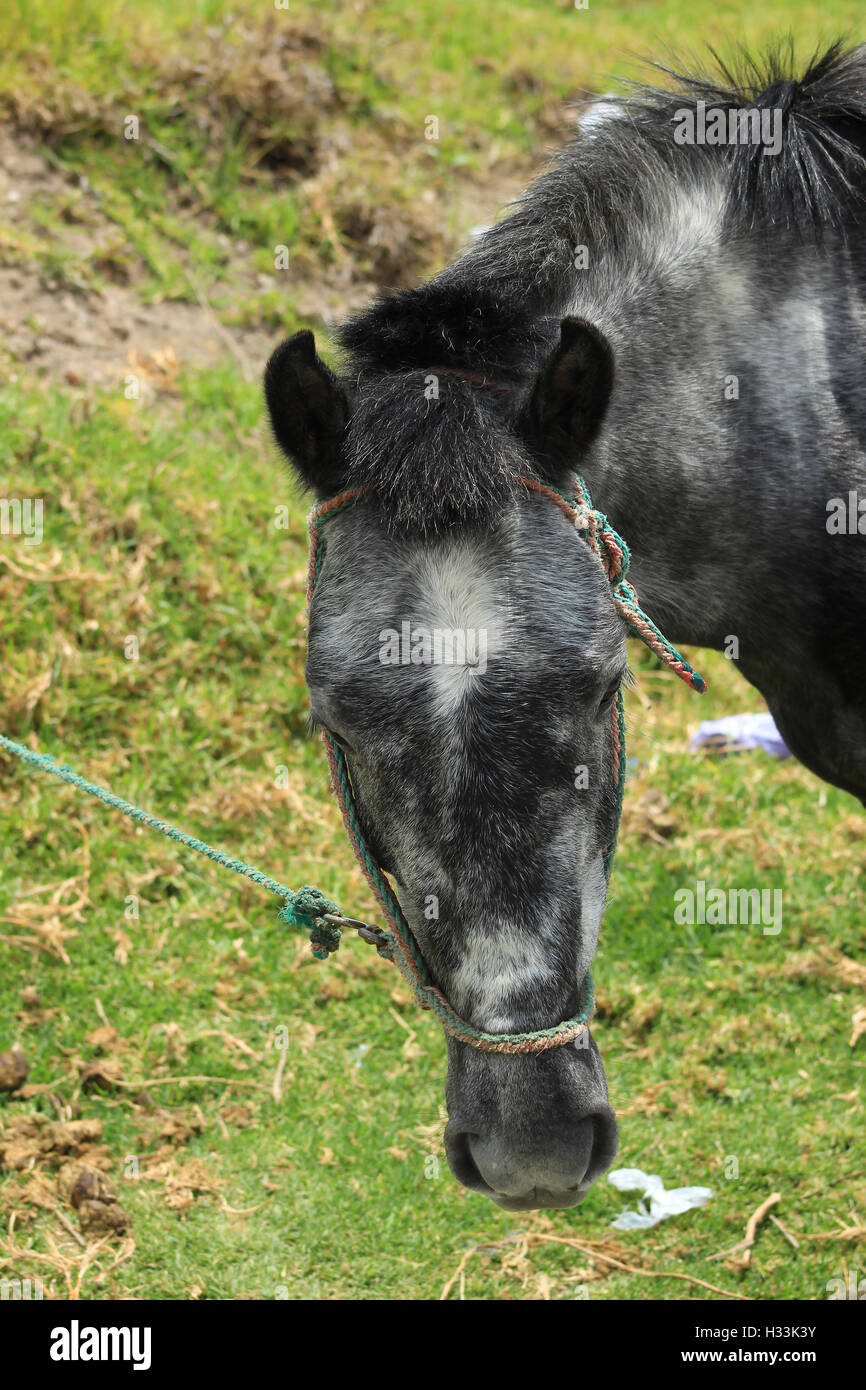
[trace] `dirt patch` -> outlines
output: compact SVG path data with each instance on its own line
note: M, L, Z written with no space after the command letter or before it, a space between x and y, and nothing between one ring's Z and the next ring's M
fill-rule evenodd
M465 131L466 167L429 159L433 151L400 108L399 82L377 49L336 38L321 21L242 4L206 26L192 21L169 52L142 32L94 91L83 88L36 45L0 92L0 361L11 376L57 378L72 387L95 384L122 389L129 396L170 390L177 370L232 359L243 377L255 381L280 337L300 326L329 329L378 293L411 287L454 256L476 226L489 223L523 188L535 162L524 158L522 167L483 129ZM544 101L543 81L519 63L503 74L503 99L527 112L541 155L568 135L575 117L562 100ZM278 265L284 236L292 265Z
M59 378L71 385L93 384L124 386L134 376L143 390L158 389L166 361L181 367L204 367L230 356L248 379L257 376L281 335L281 328L265 324L245 328L226 324L225 318L276 286L273 277L257 273L250 263L250 248L236 245L205 216L196 221L196 235L211 240L226 266L220 281L220 314L199 289L198 297L144 302L141 292L146 273L128 253L123 234L85 180L58 170L29 137L0 127L0 261L0 350L8 360L13 380L17 363L26 374ZM295 313L327 321L362 305L376 290L375 282L355 283L344 267L334 272L332 285L309 278L293 302ZM48 205L61 213L50 234L41 227L37 210Z
M137 303L133 294L119 290L77 294L63 293L31 271L0 269L0 331L4 336L6 351L31 371L60 378L72 385L91 383L123 385L140 373L141 363L157 363L168 349L182 365L209 365L227 352L223 334L215 332L210 317L193 306L180 303L148 307ZM250 346L243 349L249 360L266 359L266 350L244 336Z
M308 200L331 220L335 238L357 249L357 255L345 251L328 270L303 266L286 295L285 323L255 322L240 327L230 320L255 316L255 299L279 288L274 276L255 271L249 246L231 241L205 213L196 218L196 236L210 240L225 265L219 280L218 309L191 277L190 298L144 302L145 271L130 254L123 235L85 179L58 170L29 137L0 126L0 351L13 381L18 373L58 379L72 386L94 384L149 394L164 388L177 369L206 367L228 357L246 379L257 379L277 341L301 321L329 327L368 302L381 288L394 289L415 281L415 269L429 254L429 223L437 220L434 200L417 209L372 208L346 192L331 201L329 181L310 180ZM445 252L452 255L474 227L488 221L523 188L526 171L493 172L485 179L467 179L460 203L459 231ZM60 212L49 235L41 225L36 209L47 204Z
M119 231L91 192L51 165L27 138L0 130L0 221L8 230L0 244L6 264L0 266L0 339L5 355L29 373L59 377L74 385L86 382L122 385L126 377L170 350L183 365L209 365L228 352L251 363L263 362L278 334L227 329L207 304L178 301L142 303L133 272L118 255ZM34 209L49 203L66 211L59 231L47 236L37 223ZM82 256L93 271L103 271L103 284L90 284L76 274L74 266ZM104 283L112 265L125 268L116 272L125 283ZM254 288L253 280L238 292Z

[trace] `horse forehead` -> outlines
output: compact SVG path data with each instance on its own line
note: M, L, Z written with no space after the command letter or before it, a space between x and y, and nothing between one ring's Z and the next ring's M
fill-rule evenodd
M445 716L448 725L473 693L484 695L493 672L506 673L526 690L536 678L547 681L553 656L579 679L614 665L623 639L600 562L566 525L545 526L546 516L514 514L491 533L467 532L431 538L396 537L350 520L345 530L335 533L329 571L314 605L308 674L319 689L348 681L357 695L364 686L372 698L393 690L400 704L412 694L428 712Z
M416 560L415 572L418 604L433 622L445 627L476 627L486 624L493 633L502 636L505 620L506 596L503 591L503 570L507 562L506 556L500 557L502 563L498 567L488 547L482 549L465 537L459 537L432 548L422 546Z
M353 535L343 552L342 568L354 575L348 605L375 620L409 618L449 630L486 630L489 642L506 644L509 633L534 634L543 642L546 621L560 631L562 622L570 620L590 640L608 626L600 610L606 589L597 560L567 527L538 525L544 518L516 513L492 533L472 532L407 541L379 534L372 545L369 537ZM587 650L588 662L596 654Z

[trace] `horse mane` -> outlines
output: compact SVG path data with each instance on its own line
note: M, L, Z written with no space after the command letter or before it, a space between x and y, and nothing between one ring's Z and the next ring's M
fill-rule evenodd
M813 56L799 77L789 39L756 57L743 50L730 62L711 51L716 71L679 72L674 66L653 63L670 81L664 88L631 81L623 98L603 98L605 115L573 138L496 224L488 228L464 254L425 285L380 297L337 331L346 359L344 379L357 398L348 438L349 481L370 486L385 500L394 526L421 524L430 531L486 517L501 506L526 459L508 426L525 401L527 388L556 342L558 325L575 287L575 246L598 247L613 265L630 263L640 228L664 234L665 210L677 190L697 202L710 186L722 188L721 240L784 238L819 245L829 232L840 243L858 229L866 183L866 45L846 49L840 39ZM675 144L674 115L700 102L711 110L780 110L784 136L776 155L757 144ZM458 377L443 376L439 401L425 399L424 383L439 365L502 382L512 388L502 395Z
M776 230L783 227L802 236L819 239L828 225L844 236L866 193L866 44L846 49L841 38L812 56L800 77L791 36L756 56L741 48L729 61L710 48L715 70L684 72L659 61L651 65L666 74L672 86L661 88L631 81L622 114L631 125L635 142L647 144L670 165L687 149L696 162L724 160L728 167L726 228L731 234L760 227ZM675 112L703 101L708 110L780 110L783 124L783 141L776 156L753 144L674 146L669 136Z

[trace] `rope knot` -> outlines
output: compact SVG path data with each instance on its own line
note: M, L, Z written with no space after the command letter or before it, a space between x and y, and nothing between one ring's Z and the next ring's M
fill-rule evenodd
M615 588L625 580L630 564L630 554L627 545L610 524L604 514L598 512L599 529L604 550L602 558L610 585Z
M630 555L626 543L610 524L606 515L592 507L584 486L582 494L574 503L574 526L580 536L601 559L610 584L613 589L626 578L630 562Z
M317 888L305 885L294 893L287 895L282 906L277 911L282 922L287 925L300 927L309 932L313 954L317 959L324 960L339 948L341 933L337 925L324 919L325 912L341 916L339 907L328 899Z

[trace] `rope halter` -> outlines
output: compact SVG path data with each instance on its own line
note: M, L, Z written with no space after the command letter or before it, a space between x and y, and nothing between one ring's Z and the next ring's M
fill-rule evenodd
M595 1006L591 974L581 984L579 1013L549 1029L518 1033L492 1033L478 1029L458 1014L435 983L391 885L372 854L361 827L345 754L327 730L323 731L332 784L351 846L387 921L385 930L329 913L319 915L320 928L311 937L315 955L322 960L339 945L340 925L354 927L376 946L379 955L397 965L419 1006L435 1012L447 1034L484 1052L512 1054L538 1053L573 1042L586 1033ZM692 689L702 693L707 685L640 608L635 591L626 578L630 560L627 546L602 513L593 509L585 481L578 477L573 497L537 478L523 475L518 481L528 490L541 494L558 506L603 565L617 612L629 631L639 638ZM358 486L312 508L308 524L310 543L307 600L312 601L325 553L324 524L372 489ZM611 733L616 796L616 815L613 838L604 855L605 876L609 882L621 815L626 769L624 708L621 688L611 713Z

